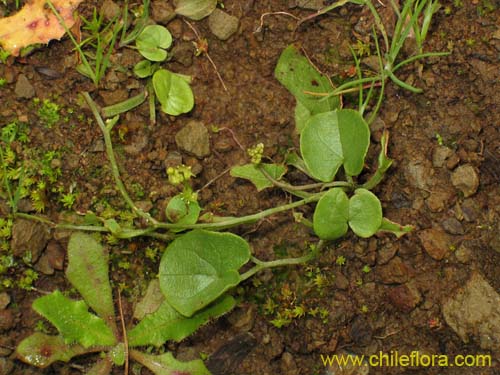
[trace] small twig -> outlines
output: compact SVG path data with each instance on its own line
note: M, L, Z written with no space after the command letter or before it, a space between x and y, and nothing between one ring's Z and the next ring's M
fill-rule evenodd
M236 136L236 135L232 129L225 127L224 127L217 129L220 131L225 130L223 131L228 131L231 135L233 139L239 147L243 152L246 152L246 150L240 142L239 142L237 137Z
M199 44L196 44L197 47L199 51L205 55L211 64L215 71L217 76L223 87L226 92L228 92L227 86L225 84L221 76L215 63L210 56L208 52L208 43L202 39L196 28L189 22L187 20L183 19L184 21L191 29L195 34L197 38ZM206 45L202 48L199 47L203 45Z
M127 334L124 319L122 306L120 289L118 287L118 303L120 318L122 329L123 338L125 355L125 364L124 375L128 375L129 369L129 360L128 341Z
M203 186L199 189L196 191L199 192L212 184L217 180L223 176L224 175L232 169L230 168L228 168L213 178L209 181Z
M264 17L274 15L283 15L291 17L298 21L300 21L300 18L290 13L282 11L278 11L280 12L267 12L262 14L260 18L260 22L259 26L254 32L254 33L258 33L262 30L264 22Z

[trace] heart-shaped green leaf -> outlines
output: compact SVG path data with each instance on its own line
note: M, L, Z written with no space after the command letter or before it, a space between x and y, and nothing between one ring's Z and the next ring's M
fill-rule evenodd
M250 180L256 187L258 191L260 191L266 188L274 186L273 184L262 172L259 168L263 168L273 179L278 180L282 178L286 171L286 167L282 165L273 164L269 164L261 163L258 168L255 164L248 164L240 166L236 166L232 168L230 172L231 176Z
M295 97L298 102L296 112L298 111L301 119L306 113L306 109L312 115L334 110L340 108L340 102L337 96L326 97L321 95L313 95L310 93L325 94L331 93L333 89L328 79L314 68L306 57L302 55L294 45L289 45L282 53L275 69L275 76ZM299 123L297 123L297 129L300 133Z
M187 200L182 195L177 195L171 198L167 206L165 211L167 218L170 222L180 224L187 225L196 223L198 219L201 209L199 205L196 201Z
M193 230L174 240L167 248L161 259L159 273L160 287L167 301L179 312L183 315L189 317L212 302L230 288L238 284L241 280L238 270L250 259L250 248L248 243L240 237L230 233L221 233L202 230Z
M369 144L370 132L367 124L359 113L352 110L345 109L316 114L309 119L301 134L300 145L305 164L313 177L321 181L331 182L342 164L346 173L351 176L356 176L362 171Z
M235 300L230 296L224 296L221 300L188 318L180 314L166 301L154 312L145 316L138 325L128 332L128 342L130 346L140 346L153 345L159 347L169 340L180 341L187 337L211 319L224 314L231 310L235 304Z
M345 192L339 188L333 188L326 193L318 202L313 217L313 229L318 237L324 240L334 240L341 237L346 234L348 229L349 207L349 200Z
M192 90L188 83L184 78L165 69L160 69L153 74L153 78L152 80L155 93L158 100L160 102L162 111L168 114L175 116L188 112L194 107L194 98Z
M151 64L151 62L147 60L143 60L141 61L135 65L133 70L135 75L140 78L145 78L151 76L155 72L157 68L157 64Z
M116 344L116 339L111 330L102 319L90 313L87 304L83 301L74 301L65 297L59 290L37 299L33 303L33 309L52 323L58 330L68 343L76 342L87 348L94 345L106 346Z
M169 31L165 27L158 25L150 25L145 27L136 40L136 46L142 56L151 61L155 61L159 62L165 60L167 56L166 50L172 45L172 37Z
M211 14L215 9L217 4L217 0L178 0L174 2L176 7L175 10L176 13L184 16L194 20L199 20Z
M382 224L382 209L380 201L373 193L368 190L360 188L355 191L355 195L350 198L349 205L349 225L355 234L361 237L366 238L370 237L378 231Z

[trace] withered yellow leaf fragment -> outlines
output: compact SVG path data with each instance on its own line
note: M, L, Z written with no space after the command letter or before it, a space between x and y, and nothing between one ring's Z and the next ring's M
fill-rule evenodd
M4 50L8 52L14 56L18 56L21 49L34 44L47 43L53 39L59 39L64 35L65 31L64 27L60 25L57 18L46 3L46 0L32 0L25 5L19 12L12 16L0 19L0 44ZM52 3L63 19L67 28L72 27L75 21L72 13L83 0L52 0Z

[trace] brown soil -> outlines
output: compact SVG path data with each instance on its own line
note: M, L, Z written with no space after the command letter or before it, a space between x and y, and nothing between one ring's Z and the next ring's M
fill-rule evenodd
M495 1L463 1L460 7L447 0L433 21L426 46L427 51L453 50L449 56L424 60L423 66L409 65L400 77L424 89L423 94L413 94L389 83L379 117L372 130L372 145L367 165L375 165L382 129L390 130L389 156L396 161L376 191L382 202L385 216L397 222L416 225L414 232L398 240L388 234L365 240L351 235L331 245L312 264L260 274L234 292L242 299L235 311L200 330L192 338L167 347L186 360L200 353L212 353L225 344L251 347L248 355L210 363L216 374L345 374L324 368L319 355L343 352L365 354L395 350L406 354L413 350L433 354L494 354L482 348L477 336L465 344L444 321L442 305L475 272L480 272L496 291L500 291L499 111L500 101L500 9ZM263 13L286 11L303 18L312 11L289 8L289 0L225 0L225 10L241 20L238 34L223 42L211 34L207 20L192 23L209 42L209 52L227 86L226 93L208 60L203 55L185 63L169 62L168 69L192 76L196 105L191 113L175 118L159 113L156 126L149 126L147 103L123 117L119 125L124 137L114 139L123 178L128 188L141 184L145 199L153 203L153 213L162 212L166 201L176 192L166 181L165 165L176 157L175 134L192 119L222 130L211 133L211 155L201 160L180 152L184 162L198 172L193 186L198 189L210 181L215 181L200 192L201 207L226 215L245 215L292 199L277 188L257 193L252 185L222 172L247 160L234 138L246 148L263 141L267 158L279 163L286 151L298 147L293 118L294 98L272 75L280 52L292 42L298 42L318 68L338 80L352 65L348 47L371 30L359 20L369 15L353 5L301 25L294 33L295 20L282 15L266 16L261 33L256 31ZM83 109L79 92L88 91L101 106L107 96L133 95L141 86L129 70L140 57L132 50L118 50L112 60L129 71L109 74L98 89L76 71L71 42L65 40L40 48L27 57L0 66L0 76L8 80L0 90L0 125L21 117L30 124L30 145L45 150L60 150L65 191L73 184L79 195L73 209L79 212L94 211L102 214L104 200L119 209L124 207L111 178L98 127L87 109ZM283 214L260 223L235 230L250 241L255 254L263 259L304 253L315 238L309 230L294 223L290 214ZM134 302L155 273L158 265L145 257L146 247L165 247L162 243L141 239L113 246L112 266L113 284L125 286L125 316L129 317ZM32 332L39 318L29 307L40 291L70 288L61 270L40 277L34 284L36 292L13 288L5 290L12 299L7 310L13 320L2 328L0 343L8 359L10 349ZM39 121L31 99L18 98L14 91L19 74L24 74L35 89L35 98L48 98L75 112L49 130ZM268 298L283 306L304 306L308 312L317 307L329 312L323 317L307 314L278 329L270 322L276 315L266 313L265 305ZM370 368L370 374L499 374L498 361L490 368ZM78 374L90 361L79 358L70 365L59 363L46 370L33 369L15 360L12 374ZM452 175L463 165L472 166L480 184L468 198L452 182ZM189 47L195 35L178 17L167 25L177 42ZM64 216L62 205L53 200L43 214L58 222ZM23 261L3 277L14 277L24 271ZM50 241L64 248L68 237L57 237ZM79 9L87 15L94 2L86 1ZM436 255L436 243L445 243L448 249ZM344 106L349 107L357 98L345 96ZM314 277L323 276L323 287L314 284ZM131 262L129 270L119 266L119 261ZM51 78L42 67L61 74ZM345 266L335 263L339 256L346 257ZM451 13L446 15L443 7L450 7ZM254 339L240 335L248 331ZM293 298L285 297L288 288ZM371 272L362 272L367 264ZM312 207L303 211L311 215Z

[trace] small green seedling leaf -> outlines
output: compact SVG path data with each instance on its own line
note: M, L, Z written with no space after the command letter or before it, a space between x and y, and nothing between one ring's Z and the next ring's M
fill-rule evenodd
M153 345L158 347L164 344L168 340L180 341L187 337L211 319L223 315L235 307L235 300L230 296L224 296L221 300L188 318L180 314L165 300L155 313L148 315L136 326L132 330L128 332L128 342L130 346L140 346Z
M156 71L157 67L156 65L147 60L142 60L144 61L141 61L135 65L133 70L135 75L140 78L146 78L153 75L154 72Z
M300 142L301 152L308 170L314 178L324 182L331 182L342 164L346 173L351 176L356 176L362 171L366 154L369 146L370 131L367 124L358 111L345 109L317 114L310 118L302 132Z
M201 359L199 359L187 362L181 362L175 359L170 352L160 355L150 355L134 350L132 352L132 357L138 361L150 370L157 375L211 375Z
M282 165L261 163L258 167L254 164L248 164L241 166L236 166L232 168L230 172L231 176L250 180L256 187L258 191L260 191L266 188L273 186L272 182L258 169L263 168L273 179L278 180L282 178L286 171L286 167Z
M345 192L339 188L333 188L326 193L318 202L313 217L313 227L314 231L319 238L325 240L334 240L343 236L347 233L348 228L349 210L349 200Z
M289 45L282 53L275 69L275 76L281 84L285 86L295 97L298 103L296 110L296 118L299 118L300 123L297 123L297 129L300 133L300 128L307 116L307 111L309 112L309 116L334 110L340 108L340 102L337 96L332 96L328 97L312 95L311 93L324 94L332 93L333 89L328 79L317 71L311 64L307 58L302 55L294 45Z
M155 72L152 80L155 93L158 100L160 102L162 111L170 115L176 116L190 111L194 105L194 97L190 86L186 79L176 74L164 69L162 69Z
M378 230L378 232L388 232L394 234L398 238L399 238L415 229L412 225L406 225L404 226L395 222L392 221L386 218L382 218L382 223Z
M136 40L136 46L142 56L151 61L161 62L165 60L167 56L167 49L172 45L172 37L169 31L165 27L158 25L150 25L145 27Z
M170 222L178 224L187 225L194 224L197 222L201 209L199 205L196 201L187 200L181 194L173 197L169 202L165 210L167 218Z
M178 0L174 2L176 7L175 10L176 13L184 16L194 20L199 20L211 14L215 9L217 4L217 0Z
M355 190L355 194L350 198L349 205L349 225L355 234L363 238L368 238L375 234L379 229L382 224L382 209L380 201L373 193L368 190L360 188Z
M83 301L74 301L67 298L59 291L54 291L53 293L36 299L33 303L33 309L52 323L59 331L66 341L68 343L76 342L87 348L94 345L107 346L116 344L116 338L111 330L102 319L90 313L87 304Z
M230 288L242 281L238 269L250 260L250 248L248 243L242 238L231 233L221 233L202 230L193 230L174 240L167 248L161 259L159 273L160 287L167 301L179 312L183 315L189 317L199 310L208 305Z
M151 314L158 310L158 309L165 300L160 288L158 279L153 279L149 284L144 296L136 305L134 309L133 317L138 320L142 320L146 315Z
M120 342L114 347L110 350L109 355L113 363L118 366L122 366L125 362L125 347L124 343Z
M44 368L57 361L61 361L68 362L73 357L87 352L88 350L81 346L76 344L71 345L67 344L62 336L51 336L37 332L26 338L19 344L16 350L17 357L24 362L33 366Z
M91 236L81 232L74 232L71 237L68 246L68 266L66 270L66 276L71 283L79 292L87 303L100 317L108 322L113 321L115 315L111 287L109 282L108 267L109 258L106 249Z

